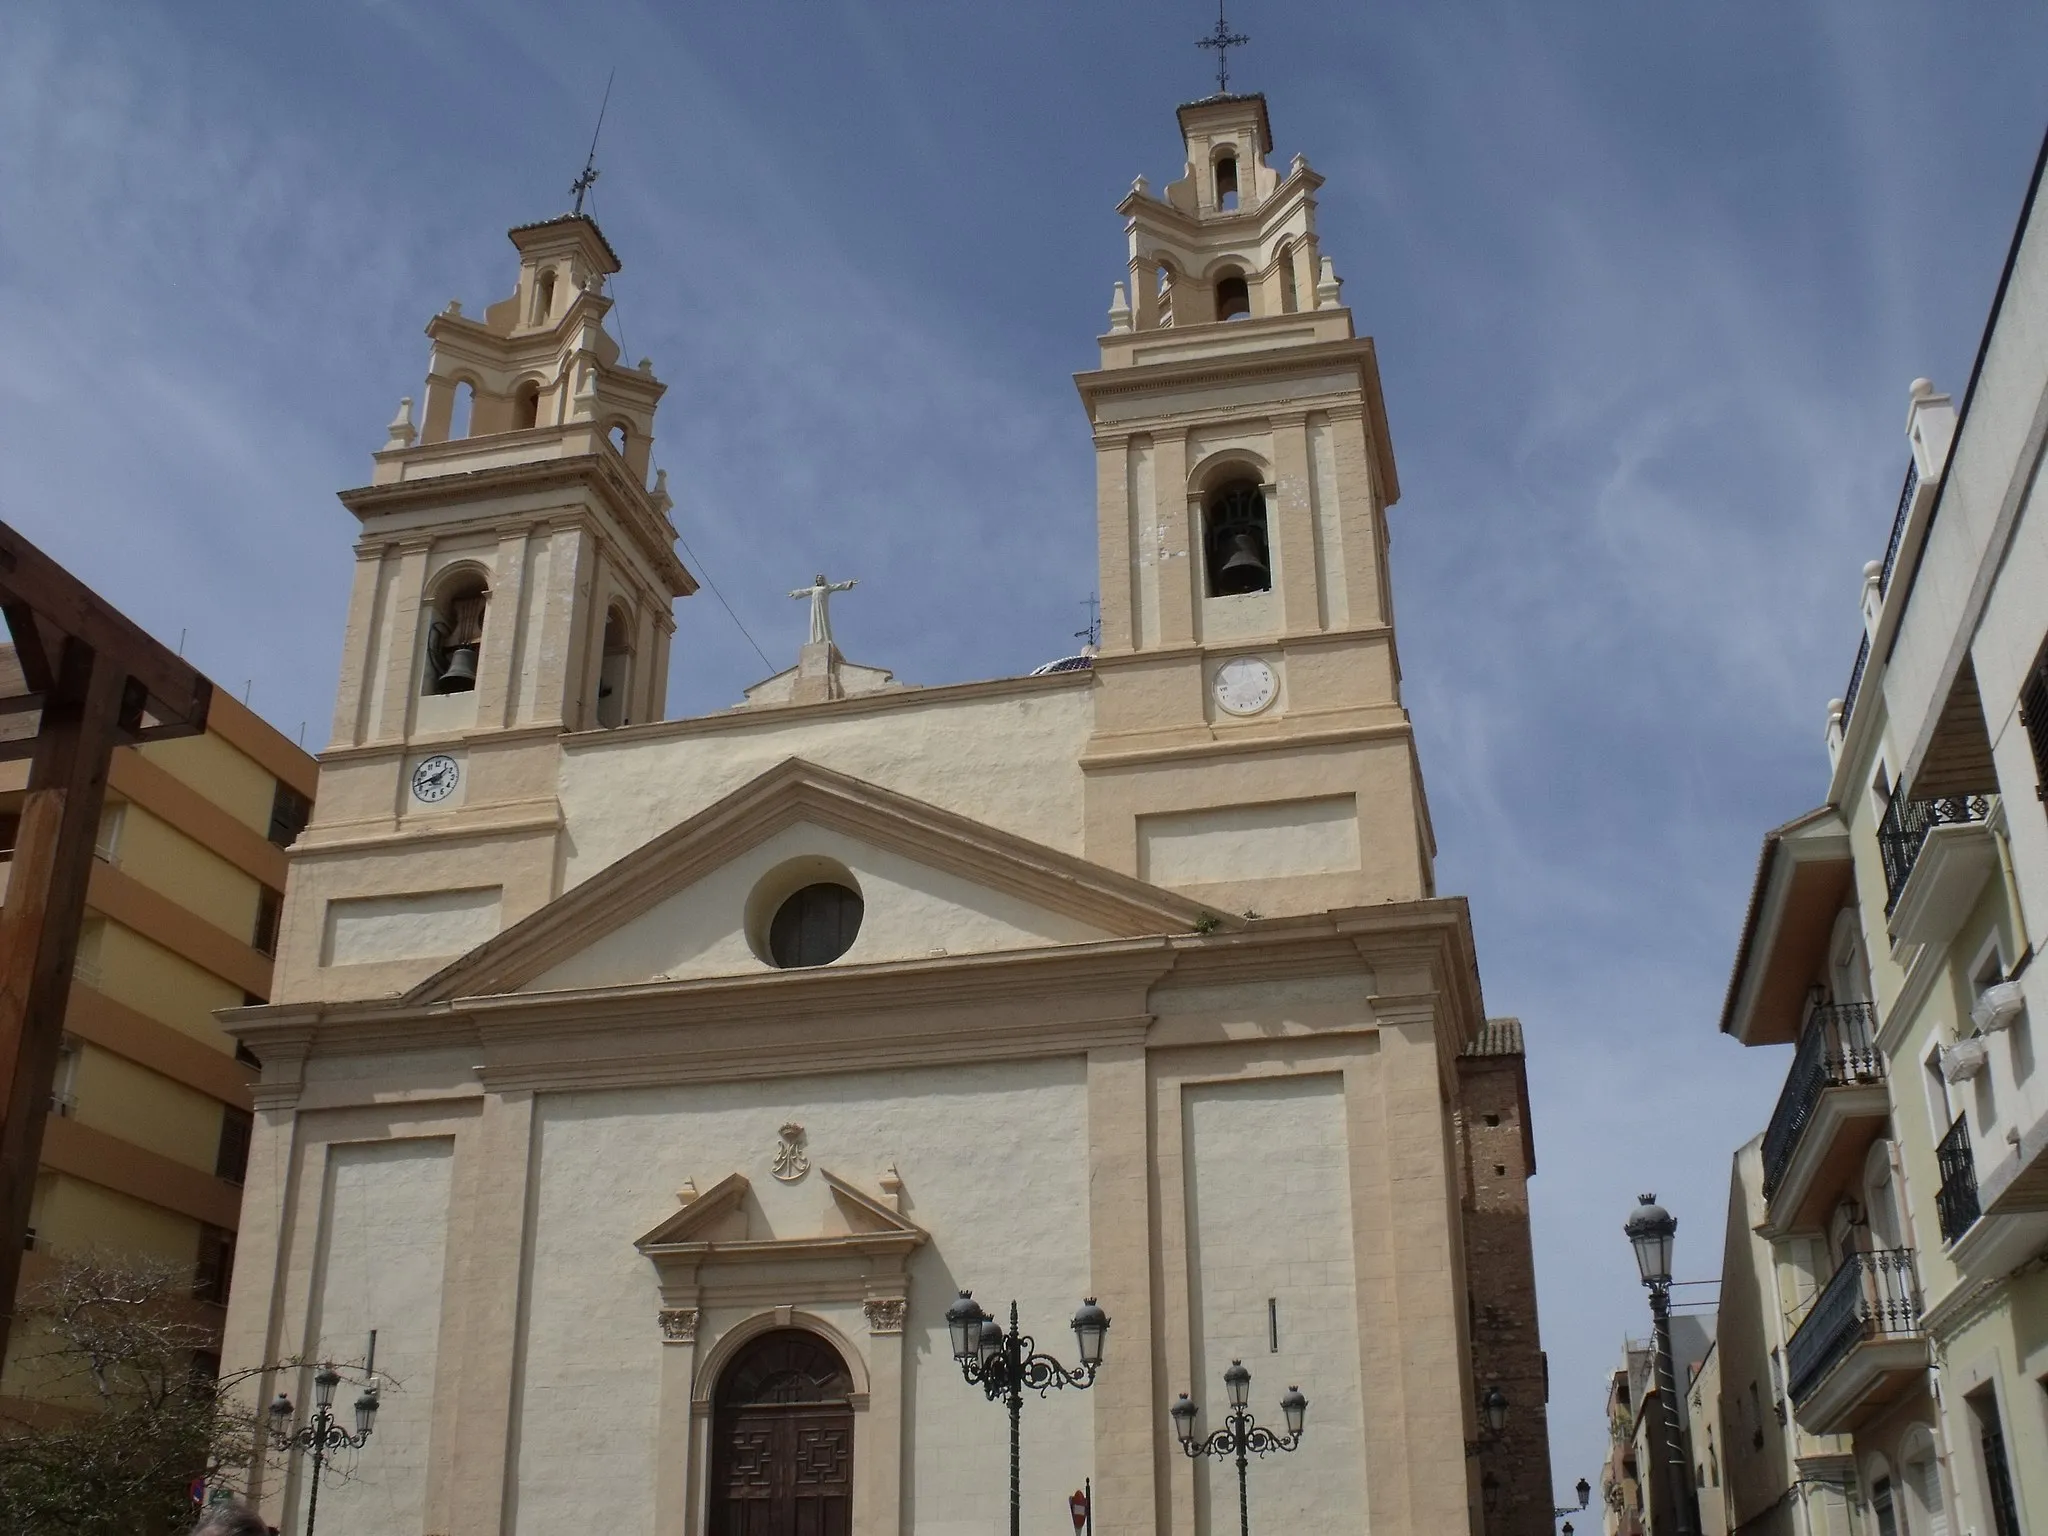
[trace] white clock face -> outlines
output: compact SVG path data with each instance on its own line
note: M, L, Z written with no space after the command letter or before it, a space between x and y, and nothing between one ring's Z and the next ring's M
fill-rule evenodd
M1213 693L1219 707L1232 715L1247 716L1261 712L1272 703L1277 693L1277 679L1270 665L1257 657L1241 656L1226 661L1218 670L1213 681Z
M460 768L455 759L446 755L435 755L422 760L415 768L411 778L411 790L416 799L424 803L432 804L444 799L456 788L460 775Z

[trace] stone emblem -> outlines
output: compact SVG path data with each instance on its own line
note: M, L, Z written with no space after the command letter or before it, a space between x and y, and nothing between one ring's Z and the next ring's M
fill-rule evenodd
M659 1313L659 1323L666 1342L691 1343L696 1339L700 1311L695 1308L663 1308Z
M871 1333L878 1335L899 1334L903 1332L907 1308L907 1298L871 1298L865 1301L864 1309Z
M804 1150L806 1143L805 1128L799 1124L789 1123L781 1127L779 1144L773 1157L772 1172L774 1177L785 1184L800 1181L810 1169L811 1164Z

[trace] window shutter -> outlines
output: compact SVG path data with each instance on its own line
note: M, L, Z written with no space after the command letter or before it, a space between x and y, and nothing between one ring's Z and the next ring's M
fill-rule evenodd
M2044 646L2022 687L2020 697L2020 719L2026 730L2037 773L2037 797L2048 801L2048 646Z

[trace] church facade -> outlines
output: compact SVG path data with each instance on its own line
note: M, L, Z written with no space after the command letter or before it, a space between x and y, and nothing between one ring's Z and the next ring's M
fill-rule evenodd
M1253 94L1182 106L1185 174L1122 201L1131 247L1095 368L1076 379L1097 455L1101 646L1034 676L915 688L838 653L822 574L799 662L720 715L663 720L675 599L693 592L649 455L663 385L604 330L614 253L593 221L574 215L516 229L517 288L481 315L437 315L423 409L402 408L367 484L340 498L362 524L336 711L312 824L292 852L273 1003L225 1016L263 1065L226 1344L229 1367L335 1359L355 1395L375 1329L376 1429L349 1477L320 1489L322 1533L630 1531L669 1536L981 1536L1009 1521L1008 1422L956 1362L946 1316L961 1291L1075 1366L1070 1317L1091 1297L1110 1320L1094 1382L1027 1395L1022 1411L1023 1529L1056 1534L1085 1482L1104 1536L1234 1529L1235 1467L1185 1456L1168 1407L1191 1392L1200 1436L1222 1425L1226 1366L1250 1369L1252 1411L1278 1431L1289 1387L1309 1401L1300 1446L1250 1467L1252 1513L1263 1528L1410 1533L1549 1530L1550 1496L1522 1183L1533 1170L1519 1030L1487 1023L1466 905L1434 890L1433 836L1395 651L1385 514L1399 492L1376 364L1315 233L1317 177L1301 156L1275 167L1265 99ZM283 1531L302 1529L306 1465L259 1458L253 1495ZM308 1405L312 1366L288 1365L262 1383ZM1506 1381L1511 1425L1489 1429L1477 1404Z

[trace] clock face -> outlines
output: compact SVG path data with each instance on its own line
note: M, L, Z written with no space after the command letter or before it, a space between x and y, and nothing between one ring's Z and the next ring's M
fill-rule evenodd
M1272 703L1277 693L1277 679L1270 665L1257 657L1241 656L1228 660L1218 669L1213 682L1213 693L1219 707L1232 715L1247 716L1261 712Z
M433 804L445 798L456 788L460 775L460 768L455 759L446 755L435 755L422 760L414 769L411 779L411 790L416 799L424 803Z

